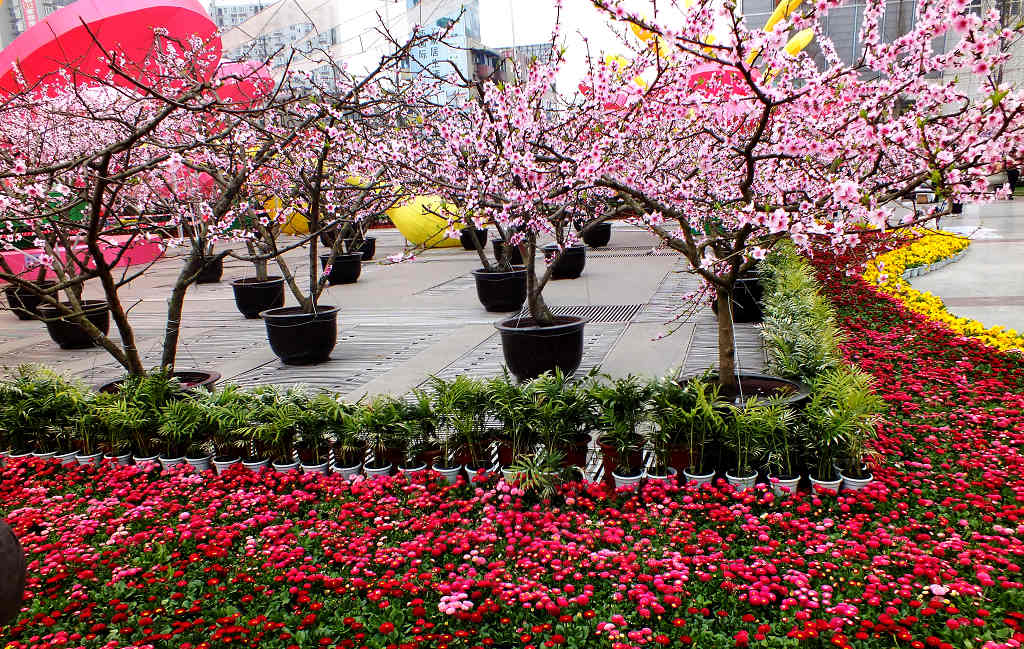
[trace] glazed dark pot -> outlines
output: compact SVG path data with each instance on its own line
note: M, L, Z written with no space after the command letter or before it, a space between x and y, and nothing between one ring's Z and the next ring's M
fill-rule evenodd
M581 235L582 239L586 245L592 248L600 248L608 245L610 241L612 232L612 224L609 222L603 222L591 227L581 229Z
M579 277L584 270L586 259L586 247L582 245L566 247L562 255L554 265L551 278L555 280L564 279L574 279ZM558 254L558 246L554 244L547 244L543 249L546 259L550 259Z
M490 312L511 312L520 310L527 297L527 276L525 268L518 267L508 272L487 272L483 269L478 269L473 271L478 297L485 309Z
M337 342L337 315L339 311L338 307L321 305L315 313L304 314L301 307L287 307L270 309L261 313L266 325L268 340L273 351L286 365L303 365L319 363L329 360L330 354Z
M556 316L554 326L538 327L532 318L511 318L497 322L495 326L500 332L505 363L511 373L520 381L530 380L544 373L558 368L567 376L571 376L581 364L583 353L583 338L586 319L572 316Z
M362 253L362 261L369 261L374 258L376 249L376 237L365 237L362 243L356 251Z
M793 409L798 409L809 399L809 390L805 385L785 378L757 373L736 372L743 401L753 396L765 399L782 395L784 404ZM721 397L727 400L736 402L741 396L736 390L727 390L723 388L720 393ZM708 380L715 383L718 379L718 372L709 372ZM695 375L683 378L684 382L701 375Z
M513 265L523 265L523 258L521 250L518 246L513 246L509 251L509 262ZM496 239L492 240L492 244L495 260L500 263L502 256L505 244L504 240Z
M201 262L203 264L194 282L200 284L205 283L216 283L221 280L223 273L223 257L204 257Z
M333 285L355 283L358 279L361 273L362 252L355 253L341 254L336 255L330 267L330 271L328 275L328 284ZM322 267L326 270L328 262L330 261L330 255L321 255L320 258Z
M963 203L953 202L951 205L951 214L963 214Z
M559 446L559 449L564 455L563 465L569 467L574 466L585 470L587 463L587 457L590 440L590 435L583 434L572 440Z
M283 278L278 275L262 280L255 278L245 278L233 280L232 287L237 308L247 319L257 319L262 311L269 309L282 307L285 301L284 282Z
M488 228L463 228L460 232L460 241L464 249L468 251L476 250L476 246L473 241L473 234L477 237L481 247L485 247L488 237Z
M740 277L736 282L732 298L733 318L734 322L743 323L757 323L762 321L763 315L761 308L761 301L763 294L763 289L759 279L755 277ZM711 304L713 312L717 315L718 311L717 300Z
M87 332L75 322L63 319L60 312L55 305L39 304L40 316L46 319L46 327L52 339L63 349L84 349L94 346L94 342ZM81 300L86 319L105 335L109 332L110 317L109 310L106 300ZM61 302L64 306L71 307L70 302Z
M173 377L177 379L183 389L188 390L199 388L206 388L211 389L222 376L219 372L193 369L185 369L183 370L176 370L171 373ZM97 386L96 391L104 393L114 393L118 392L125 379L122 378L104 383Z
M42 301L38 295L30 290L21 287L13 286L6 286L4 289L7 301L11 309L20 320L34 320L39 313L38 308ZM32 282L40 288L47 289L56 286L56 282L49 280Z
M0 626L15 620L19 614L22 604L27 574L26 558L20 544L9 526L4 522L0 520Z

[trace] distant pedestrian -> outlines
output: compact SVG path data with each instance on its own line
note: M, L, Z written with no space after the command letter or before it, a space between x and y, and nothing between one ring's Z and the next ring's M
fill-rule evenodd
M0 519L0 624L4 624L14 621L19 614L22 604L26 579L26 559L21 546L10 527Z

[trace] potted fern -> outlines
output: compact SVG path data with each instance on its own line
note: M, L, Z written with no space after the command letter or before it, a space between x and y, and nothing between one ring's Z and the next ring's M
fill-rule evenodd
M586 468L591 429L598 425L598 411L595 396L591 388L595 374L591 372L578 383L572 383L569 376L557 368L552 372L544 373L527 384L527 392L532 402L532 417L538 437L546 453L550 455L558 454L565 468L574 467L582 472Z
M526 386L513 381L505 368L502 376L492 378L486 383L485 388L490 410L501 426L496 436L498 461L502 469L511 466L519 457L532 451L537 442L536 427L531 423L536 421L535 405L527 391Z

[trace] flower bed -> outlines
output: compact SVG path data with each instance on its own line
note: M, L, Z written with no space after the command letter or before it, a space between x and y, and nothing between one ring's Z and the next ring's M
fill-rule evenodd
M603 485L565 485L553 501L538 502L494 481L450 487L423 475L352 483L333 477L234 471L204 479L183 468L163 477L136 467L62 468L36 460L20 460L0 471L0 503L32 559L28 607L16 624L0 630L0 637L13 647L119 646L402 647L866 647L1009 648L1024 642L1023 523L1024 368L1020 359L996 351L975 339L950 338L947 328L834 271L846 260L820 259L821 281L839 309L846 357L873 374L890 407L875 447L886 458L874 484L862 493L825 499L804 494L782 501L769 492L685 489L652 483L638 493L610 495Z
M905 270L929 265L952 257L966 250L970 240L950 233L927 234L910 244L885 253L868 262L862 278L869 283L878 285L883 293L896 297L910 310L943 323L959 335L976 337L1001 350L1021 352L1024 348L1024 338L1014 330L999 326L988 327L973 319L956 316L948 311L939 297L913 289L903 276Z

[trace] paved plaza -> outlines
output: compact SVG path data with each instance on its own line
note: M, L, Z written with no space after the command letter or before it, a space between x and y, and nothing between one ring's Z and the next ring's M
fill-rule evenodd
M270 383L328 389L354 399L364 394L403 393L423 383L432 374L449 377L459 374L488 377L500 373L503 362L499 336L493 325L502 315L484 311L478 300L471 272L480 265L476 253L453 248L428 251L410 262L388 265L377 262L402 250L406 242L395 229L372 230L378 241L375 261L365 263L358 283L329 287L320 303L341 306L338 343L328 363L301 367L283 365L271 352L262 320L246 320L235 308L230 280L253 274L250 265L228 258L221 283L192 286L186 299L177 366L222 372L224 382L249 386ZM552 281L544 292L547 302L558 311L588 316L582 372L596 366L613 375L636 374L659 375L681 367L684 372L698 372L714 364L717 345L716 321L709 308L688 304L681 298L698 286L684 259L673 251L657 249L658 239L638 228L616 222L609 247L588 250L586 269L579 279ZM104 350L60 350L39 322L17 320L12 312L0 313L0 365L8 367L28 362L45 364L94 384L122 373ZM157 366L166 314L166 299L182 261L180 257L168 257L122 291L147 366ZM761 370L765 360L756 325L739 325L736 333L741 367ZM309 265L303 253L291 253L289 260L303 278ZM99 296L98 286L88 286L85 297ZM672 323L680 309L694 312Z

